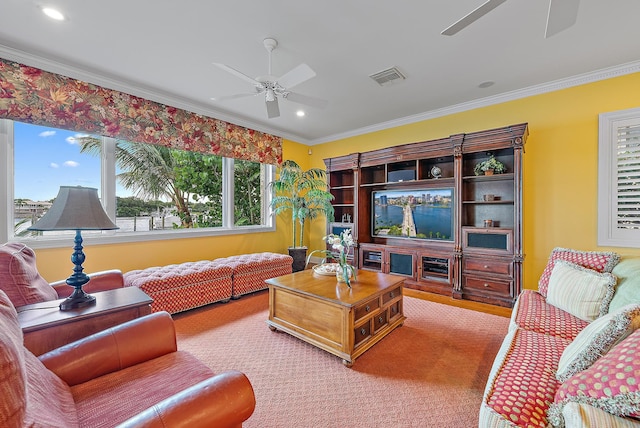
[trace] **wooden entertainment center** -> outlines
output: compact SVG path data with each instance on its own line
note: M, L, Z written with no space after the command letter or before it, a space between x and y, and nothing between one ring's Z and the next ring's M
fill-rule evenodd
M405 287L511 308L522 287L522 264L524 256L522 242L522 158L528 133L527 124L523 123L490 130L454 135L442 139L406 144L372 151L325 159L329 190L334 195L335 222L329 223L329 232L337 233L351 227L357 245L351 258L360 269L405 275ZM506 166L506 173L490 175L476 175L473 170L478 163L487 160L491 155ZM399 213L402 208L404 215L400 226L382 222L391 218L391 212ZM430 230L429 222L444 224L445 232Z

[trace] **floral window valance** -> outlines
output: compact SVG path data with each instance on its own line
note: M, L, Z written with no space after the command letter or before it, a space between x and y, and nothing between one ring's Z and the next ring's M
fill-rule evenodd
M6 60L0 58L0 117L27 123L101 135L133 142L156 144L172 148L211 154L269 164L280 164L282 160L282 139L278 137L124 93Z

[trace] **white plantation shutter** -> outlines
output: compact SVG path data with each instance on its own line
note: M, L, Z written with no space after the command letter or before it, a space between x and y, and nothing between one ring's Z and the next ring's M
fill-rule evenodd
M600 115L599 168L598 217L598 245L607 246L640 247L640 108L622 111Z
M625 229L640 229L640 123L635 125L622 127L618 128L617 147L617 227Z

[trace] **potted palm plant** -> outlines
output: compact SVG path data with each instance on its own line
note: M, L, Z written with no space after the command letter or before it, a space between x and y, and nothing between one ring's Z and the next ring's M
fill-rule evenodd
M290 216L292 227L292 244L289 248L289 254L294 258L293 267L294 272L305 269L307 248L304 244L304 228L307 220L312 220L321 216L326 217L328 221L333 221L334 209L331 203L333 196L327 189L326 178L326 170L315 168L304 171L295 161L285 160L280 168L278 178L268 184L273 194L270 206L275 214L281 214Z

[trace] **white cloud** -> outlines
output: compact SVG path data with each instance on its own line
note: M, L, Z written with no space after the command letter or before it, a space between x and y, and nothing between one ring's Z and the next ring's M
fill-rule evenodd
M52 130L47 130L49 131L44 131L39 134L39 136L44 138L54 136L56 133L56 131Z
M79 139L91 136L87 134L75 134L74 136L70 136L66 138L66 141L70 144L78 144L78 139Z
M79 166L79 163L74 161L68 160L70 161L65 161L63 165L67 167L75 167Z
M54 162L53 162L49 164L50 168L59 168L59 164L58 164Z

